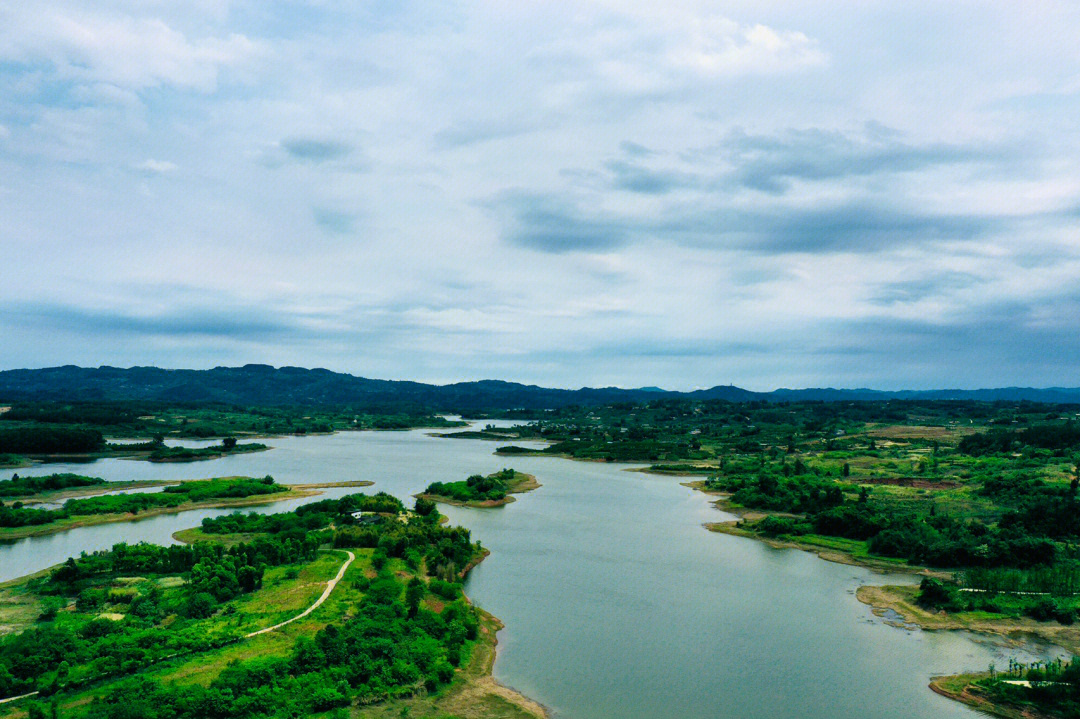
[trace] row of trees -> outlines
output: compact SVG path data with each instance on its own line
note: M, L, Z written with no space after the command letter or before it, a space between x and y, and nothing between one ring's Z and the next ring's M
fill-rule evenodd
M9 480L0 480L0 497L24 497L44 492L80 487L94 486L103 484L107 481L100 478L83 476L70 473L60 473L38 477L20 477L17 473Z
M970 455L982 455L1018 451L1029 447L1050 450L1074 450L1080 448L1080 424L1069 421L1064 423L1056 423L1035 425L1021 430L1001 429L993 429L987 432L973 434L965 437L958 443L957 450Z
M103 450L106 445L104 437L100 431L75 427L45 427L34 427L0 428L0 454L42 454L89 453Z

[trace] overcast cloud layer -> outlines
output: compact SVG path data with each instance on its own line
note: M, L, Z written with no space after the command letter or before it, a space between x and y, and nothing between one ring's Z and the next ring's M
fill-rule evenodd
M0 368L137 363L196 368L251 362L326 367L370 376L442 382L490 377L554 385L659 385L674 389L732 383L755 389L789 386L950 387L1080 385L1080 8L1076 2L617 2L359 3L0 0Z

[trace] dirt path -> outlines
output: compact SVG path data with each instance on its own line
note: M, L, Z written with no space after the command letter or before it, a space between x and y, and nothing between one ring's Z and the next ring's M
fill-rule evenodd
M30 697L35 696L39 693L35 691L35 692L30 693L17 696L0 699L0 704L11 702Z
M248 638L270 632L278 629L297 620L301 619L307 616L324 603L343 576L348 568L355 559L354 553L347 550L343 550L348 556L346 562L342 565L337 574L333 579L329 580L325 589L321 596L309 607L301 613L289 619L272 626L249 633L243 638Z

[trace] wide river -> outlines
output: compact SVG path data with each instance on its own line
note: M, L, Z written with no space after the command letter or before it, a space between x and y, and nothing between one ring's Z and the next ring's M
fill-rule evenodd
M576 462L555 458L494 456L494 442L440 439L419 430L406 432L348 432L325 436L273 438L271 451L186 464L157 464L127 460L100 460L87 464L52 464L19 471L24 476L71 470L112 480L187 479L232 475L271 476L284 484L363 479L376 482L370 489L328 489L322 497L379 489L406 498L435 480L450 481L511 466L536 475L543 487L498 510L441 507L454 523L466 526L493 554L471 573L466 589L473 601L503 620L495 678L550 707L554 716L575 719L778 719L971 718L977 713L931 692L926 685L933 675L1006 666L1010 657L1030 662L1034 655L965 633L908 631L884 624L853 596L862 584L913 581L902 575L887 577L858 568L828 562L800 550L776 550L756 541L707 532L701 523L725 518L702 495L680 485L680 479L625 471L630 465ZM171 533L224 512L211 509L92 527L0 545L0 582L121 541L171 543ZM309 498L259 507L256 511L284 511Z

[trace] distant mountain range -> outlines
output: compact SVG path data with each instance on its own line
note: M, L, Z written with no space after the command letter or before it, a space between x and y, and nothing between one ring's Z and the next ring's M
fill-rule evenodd
M118 368L114 367L84 368L74 366L0 371L0 400L54 400L79 401L130 400L207 403L212 402L252 405L352 405L360 407L418 406L437 410L499 409L547 409L575 404L589 405L668 398L710 399L732 401L848 401L900 399L934 400L1027 401L1060 404L1080 403L1080 388L1008 388L964 390L957 389L888 391L831 388L781 389L760 393L729 385L688 392L666 391L656 387L556 389L495 380L436 385L414 382L371 379L327 370L250 364L240 367L219 367L207 370L176 370L151 367Z

